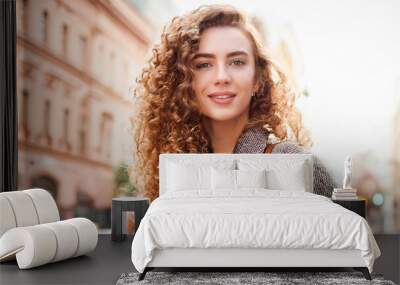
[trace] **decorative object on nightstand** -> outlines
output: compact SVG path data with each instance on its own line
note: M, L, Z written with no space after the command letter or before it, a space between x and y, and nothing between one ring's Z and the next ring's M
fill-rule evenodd
M349 156L347 156L344 163L344 175L343 184L342 188L335 188L332 195L332 200L340 200L349 201L358 200L357 193L356 189L351 188L352 172L352 158Z
M139 226L140 222L144 216L149 206L149 198L129 197L118 197L112 199L112 205L111 222L112 232L111 237L112 241L123 241L128 236L133 236Z
M345 189L335 188L332 195L332 200L353 201L356 200L358 200L357 193L356 189Z
M364 199L358 199L357 197L357 200L336 200L332 199L333 202L340 205L345 208L356 213L361 216L361 217L366 218L366 200Z

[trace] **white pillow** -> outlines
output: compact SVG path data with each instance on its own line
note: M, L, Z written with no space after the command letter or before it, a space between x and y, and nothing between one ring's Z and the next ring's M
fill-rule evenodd
M236 170L237 180L237 188L267 188L267 178L266 173L268 172L265 169L261 170Z
M169 191L181 191L197 189L211 189L211 171L210 167L203 166L199 167L195 166L187 166L170 162L168 166L168 172L169 176L167 181L168 183L167 187Z
M230 190L236 190L236 170L226 169L217 169L213 167L212 168L211 174L212 180L212 189L215 190L221 189Z
M268 189L277 190L300 191L306 191L306 187L305 176L303 171L301 167L296 167L298 168L288 169L284 171L271 170L267 172Z
M241 188L267 188L266 170L240 170L218 169L212 168L211 174L212 180L212 190L237 190Z
M268 161L256 159L252 160L238 159L238 168L241 170L253 170L266 169L267 188L273 190L307 191L305 189L311 189L308 184L308 179L306 178L309 171L309 166L305 160L291 159L272 159Z

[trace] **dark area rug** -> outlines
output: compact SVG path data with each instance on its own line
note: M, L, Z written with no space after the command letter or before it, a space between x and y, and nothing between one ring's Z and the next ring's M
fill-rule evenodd
M386 280L380 275L371 274L372 281L366 280L361 272L155 272L149 271L144 280L138 281L139 273L123 273L116 283L117 285L150 284L155 284L159 285L168 284L176 285L191 284L221 284L225 285L240 284L282 284L286 285L299 284L326 284L330 285L359 284L364 284L395 285L393 281Z

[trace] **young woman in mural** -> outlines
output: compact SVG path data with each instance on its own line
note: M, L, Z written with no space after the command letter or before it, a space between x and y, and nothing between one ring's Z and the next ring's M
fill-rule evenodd
M140 76L135 94L137 100L138 112L132 123L134 131L136 167L131 170L134 177L143 179L145 195L152 200L158 197L158 159L160 153L304 153L303 147L310 145L311 140L302 123L301 115L295 107L295 95L289 89L284 75L264 53L255 30L249 24L244 16L231 6L204 6L183 16L174 18L161 35L161 43L154 47L152 57ZM330 197L334 186L331 178L318 159L314 166L314 189L315 193Z

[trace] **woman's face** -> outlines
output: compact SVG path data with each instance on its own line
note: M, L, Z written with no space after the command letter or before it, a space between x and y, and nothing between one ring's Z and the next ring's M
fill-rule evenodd
M201 113L212 120L224 121L226 120L237 119L243 116L248 116L249 107L252 94L255 92L255 63L252 44L248 37L239 28L233 27L215 27L205 30L202 34L200 40L199 49L192 62L194 70L194 77L192 85Z

